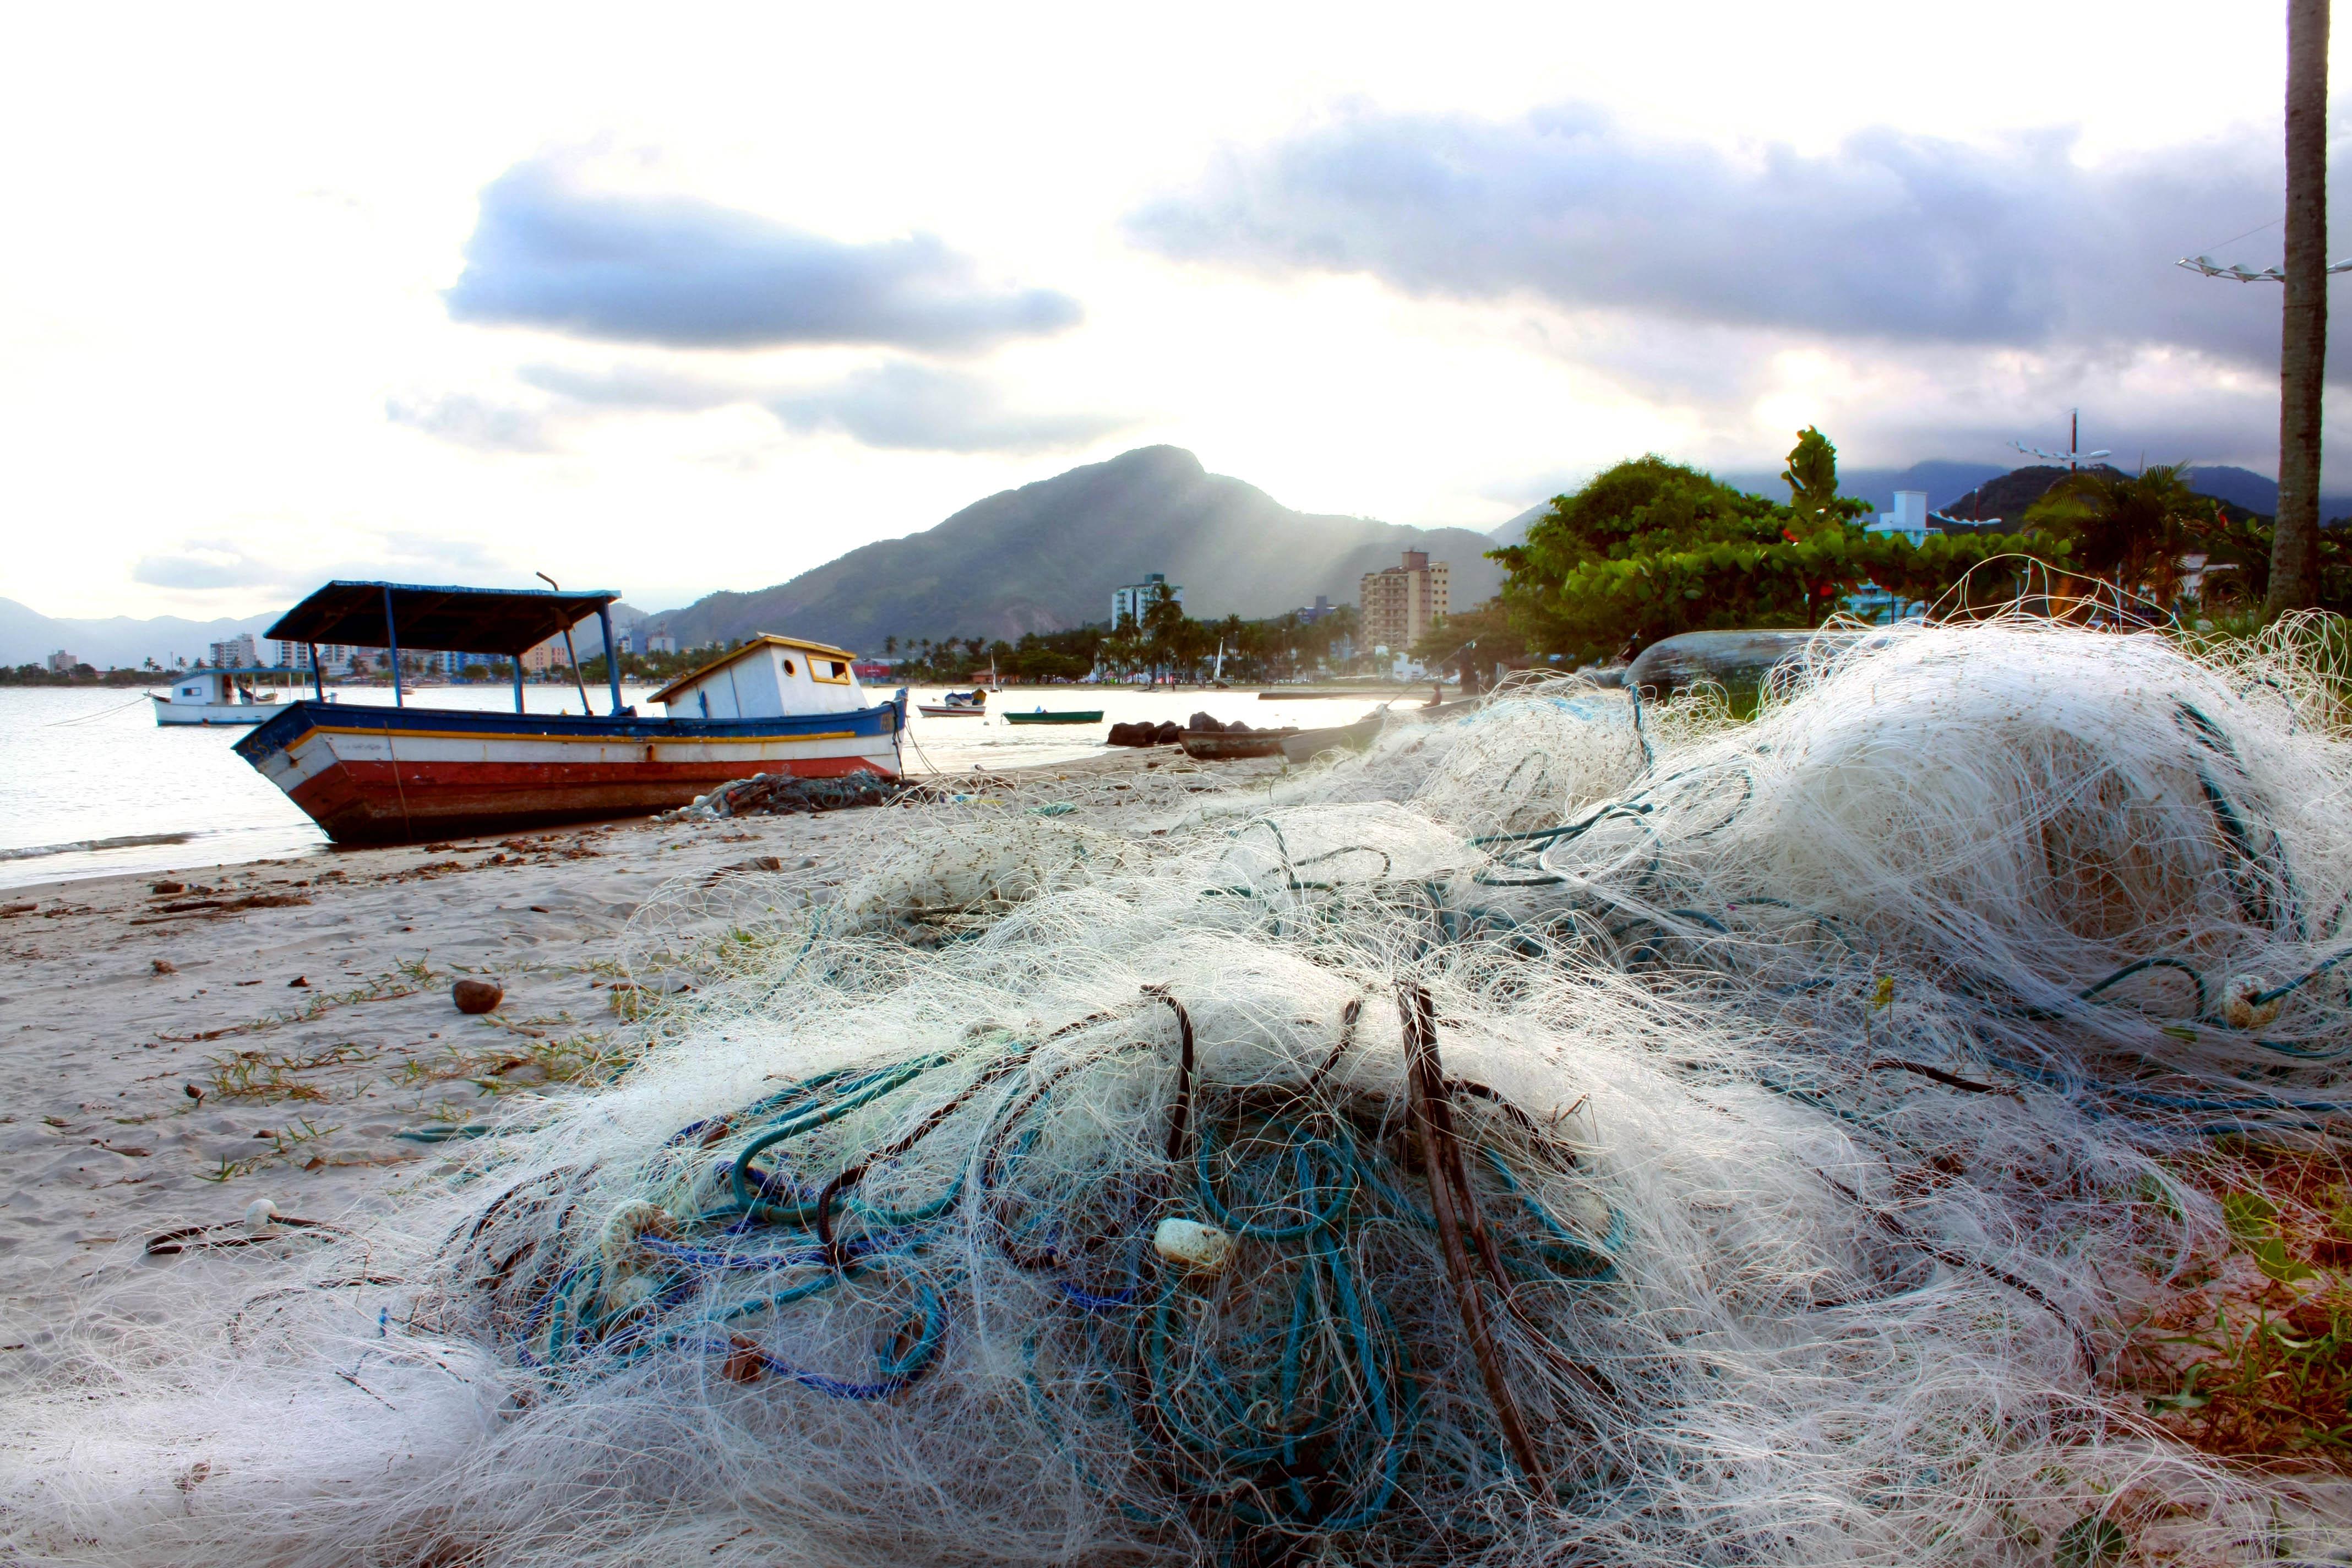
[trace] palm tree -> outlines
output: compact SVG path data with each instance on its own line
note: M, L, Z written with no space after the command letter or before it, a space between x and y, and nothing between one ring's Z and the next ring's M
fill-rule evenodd
M2167 606L2178 597L2181 581L2181 556L2194 544L2194 530L2213 519L2214 502L2189 488L2184 464L2153 466L2132 477L2104 468L2070 472L2028 510L2026 521L2072 542L2071 565L2113 582L2121 592L2143 592Z
M2326 57L2329 26L2329 0L2288 0L2288 76L2285 115L2286 206L2283 318L2280 485L2267 609L2272 614L2315 605L2319 595L2318 495L2326 312Z

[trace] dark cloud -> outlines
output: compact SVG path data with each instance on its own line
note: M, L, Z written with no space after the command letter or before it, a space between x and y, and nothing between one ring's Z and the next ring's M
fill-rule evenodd
M971 262L927 235L866 245L845 244L699 199L616 195L583 190L551 163L520 163L484 190L463 273L444 297L450 316L463 321L540 327L593 339L690 347L757 348L790 344L883 344L928 352L971 352L1010 338L1057 332L1081 319L1077 301L1055 290L995 288L980 281Z
M1873 129L1818 156L1775 145L1743 153L1638 135L1588 107L1567 106L1505 122L1450 115L1359 112L1218 163L1194 190L1152 203L1128 219L1138 242L1168 256L1275 272L1368 273L1412 294L1477 300L1536 297L1567 307L1738 328L2025 349L2160 343L2252 365L2275 363L2279 303L2277 288L2218 282L2176 268L2173 260L2276 215L2283 172L2275 139L2219 140L2081 167L2071 133L2052 132L1980 147ZM2245 242L2230 259L2259 251L2276 233Z
M789 427L799 431L839 430L864 445L880 448L934 451L1025 453L1076 447L1132 422L1125 418L1096 415L1034 413L1008 408L991 384L962 374L901 361L855 374L828 387L772 396L765 405Z
M486 452L538 454L556 449L543 415L533 409L492 402L469 395L458 394L420 400L390 399L386 405L387 418L461 446Z

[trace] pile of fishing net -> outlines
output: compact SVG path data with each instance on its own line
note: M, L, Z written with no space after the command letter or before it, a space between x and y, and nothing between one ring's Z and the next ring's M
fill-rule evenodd
M649 1021L646 1054L611 1088L533 1112L362 1239L320 1241L257 1284L253 1248L173 1265L184 1300L161 1328L93 1314L85 1363L6 1401L0 1540L26 1560L457 1563L1993 1563L2271 1560L2320 1509L2290 1478L2226 1468L2169 1441L2111 1381L2119 1336L2222 1231L2214 1205L2166 1163L2210 1136L2325 1140L2347 1124L2352 760L2338 692L2293 628L2221 658L2161 638L2000 623L1895 631L1818 647L1777 676L1748 722L1704 690L1661 706L1569 680L1511 687L1457 721L1391 726L1368 752L1242 792L1180 777L993 786L881 811L840 866L675 888L640 914L628 956L646 990L683 998Z

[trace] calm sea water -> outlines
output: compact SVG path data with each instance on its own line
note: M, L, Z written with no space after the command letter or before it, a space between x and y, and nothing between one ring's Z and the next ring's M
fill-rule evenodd
M0 688L0 888L100 875L157 872L325 852L325 837L295 805L231 750L244 729L157 725L146 697L131 690ZM994 710L1104 710L1104 721L1087 726L1012 726L1001 719L912 718L907 758L910 771L1023 766L1074 760L1101 752L1111 722L1182 721L1196 710L1255 725L1339 725L1370 711L1373 700L1259 700L1255 690L1172 692L1116 688L1012 689L991 698ZM461 687L411 691L412 704L485 710L510 710L511 688ZM550 685L526 688L530 711L580 711L577 691ZM346 687L336 693L346 703L389 704L389 689ZM644 705L649 688L624 688L626 700ZM917 701L937 701L940 688L916 690Z

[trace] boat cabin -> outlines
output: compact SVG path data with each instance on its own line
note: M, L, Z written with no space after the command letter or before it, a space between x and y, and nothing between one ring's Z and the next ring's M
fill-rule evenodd
M233 671L207 669L184 673L175 678L169 700L174 704L209 706L224 706L237 703L241 698L247 702L275 701L274 696L264 697L256 693L250 683L235 684L235 677L264 673L259 669Z
M871 705L856 674L854 654L826 644L765 634L652 694L648 700L662 703L672 717L693 720L751 720L805 713L861 710Z

